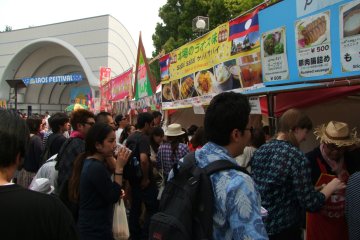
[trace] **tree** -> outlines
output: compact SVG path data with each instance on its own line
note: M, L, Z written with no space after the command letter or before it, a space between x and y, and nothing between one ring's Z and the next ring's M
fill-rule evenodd
M12 27L8 25L6 25L4 32L8 32L12 31Z
M198 16L208 16L210 19L210 29L215 29L218 25L230 20L265 1L263 0L168 0L166 4L159 9L159 16L163 21L163 23L157 23L155 30L155 32L152 37L155 50L152 55L155 56L163 49L167 52L169 52L196 38L197 34L193 33L192 28L192 19ZM270 3L274 3L280 0L271 0Z

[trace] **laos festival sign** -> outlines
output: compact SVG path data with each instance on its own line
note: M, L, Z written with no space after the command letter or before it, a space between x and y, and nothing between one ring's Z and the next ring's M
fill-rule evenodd
M23 78L22 81L23 81L25 85L34 84L42 84L59 83L63 83L78 82L83 80L83 78L81 74L70 74L68 75L53 76L35 77Z
M336 3L341 2L341 0L296 0L297 13L297 17L301 17L305 15L309 14L322 9L328 6L332 5Z
M254 11L246 15L241 16L223 24L201 37L183 46L160 59L162 82L162 109L169 109L184 108L202 104L208 104L213 96L221 92L237 89L241 92L241 88L249 88L257 84L262 83L262 71L260 57L260 40L258 15L263 6L261 6Z

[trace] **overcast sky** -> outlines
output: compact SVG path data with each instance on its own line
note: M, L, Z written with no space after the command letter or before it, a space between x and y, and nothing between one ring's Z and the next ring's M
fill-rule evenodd
M151 57L151 54L154 49L152 42L152 35L155 30L156 23L162 21L158 16L159 8L165 4L168 0L102 0L98 1L90 0L62 0L58 1L50 0L0 0L0 31L5 30L6 25L11 26L13 30L24 28L31 26L37 26L78 19L108 14L112 15L124 25L130 33L137 46L140 30L147 57Z

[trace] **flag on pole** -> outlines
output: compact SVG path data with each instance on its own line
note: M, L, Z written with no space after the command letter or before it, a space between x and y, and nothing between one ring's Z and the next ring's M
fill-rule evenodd
M238 38L245 36L250 33L252 32L259 31L259 27L258 12L265 7L262 5L256 9L252 12L243 16L241 16L229 22L229 41Z

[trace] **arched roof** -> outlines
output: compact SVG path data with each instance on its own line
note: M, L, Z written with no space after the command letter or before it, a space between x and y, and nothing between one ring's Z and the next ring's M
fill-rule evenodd
M99 83L97 77L95 77L90 67L85 59L79 51L75 47L63 40L55 38L42 38L30 42L15 54L7 66L2 77L1 82L2 82L8 79L21 79L27 77L39 76L60 75L76 73L79 73L83 75L84 80L78 83L64 84L50 84L30 85L22 92L24 95L24 102L29 103L52 104L68 104L68 93L73 86L85 86L87 85L93 88L98 88Z

